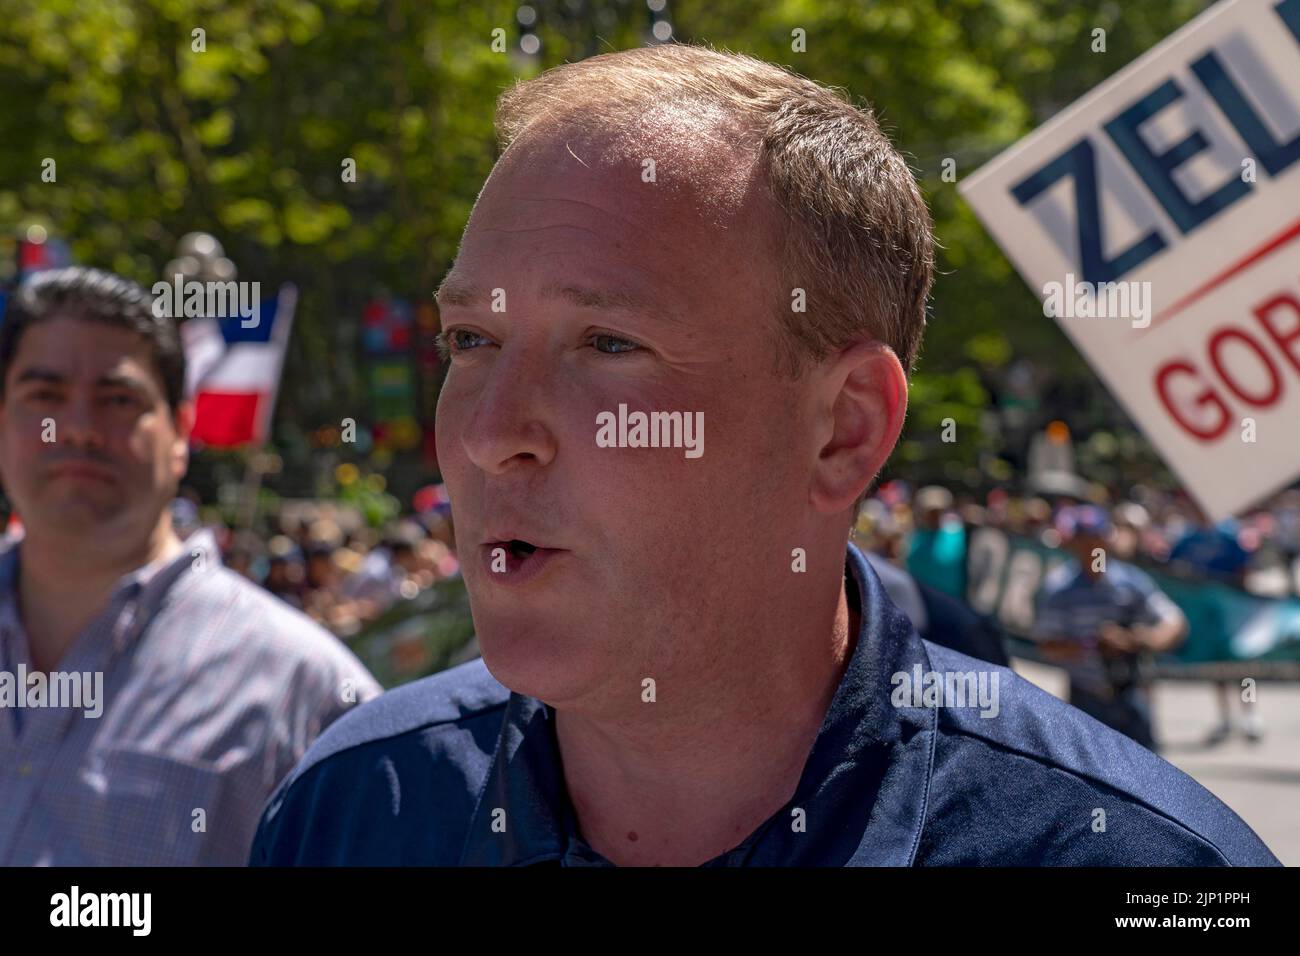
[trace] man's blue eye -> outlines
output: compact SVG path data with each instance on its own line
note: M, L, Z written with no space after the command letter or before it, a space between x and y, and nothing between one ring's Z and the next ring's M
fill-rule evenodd
M592 345L599 351L605 354L622 354L641 349L639 345L629 340L606 334L598 334L592 337Z
M474 340L485 340L486 337L466 329L454 329L437 334L436 343L441 356L444 360L457 353L473 349L477 344Z
M453 349L458 350L474 348L477 340L482 340L486 337L468 330L460 329L452 331L451 336Z

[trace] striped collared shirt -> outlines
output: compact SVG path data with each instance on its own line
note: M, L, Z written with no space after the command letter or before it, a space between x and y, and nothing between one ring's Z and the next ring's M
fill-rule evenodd
M263 803L315 738L331 721L382 690L363 666L334 636L222 565L213 535L205 529L188 538L178 558L141 569L120 579L103 611L88 625L49 674L36 676L17 603L20 544L0 555L0 865L171 865L244 864Z
M1135 566L1111 559L1105 573L1091 580L1077 562L1063 564L1048 573L1036 601L1034 630L1040 637L1070 640L1080 645L1084 652L1077 658L1065 661L1064 666L1073 686L1107 698L1114 692L1114 679L1099 649L1098 640L1104 625L1114 623L1124 627L1156 625L1181 616L1177 605L1161 591L1150 576ZM1139 657L1133 653L1126 656L1134 663Z

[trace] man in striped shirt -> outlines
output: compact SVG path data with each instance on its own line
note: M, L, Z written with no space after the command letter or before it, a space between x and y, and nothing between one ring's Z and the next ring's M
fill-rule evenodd
M1078 564L1061 566L1048 575L1039 598L1034 623L1048 657L1061 664L1069 676L1069 703L1154 751L1158 749L1152 725L1150 693L1138 670L1141 655L1172 650L1186 637L1187 621L1181 610L1140 570L1105 554L1111 524L1103 511L1093 505L1079 508L1069 546Z
M145 289L107 273L77 268L39 273L16 292L0 329L0 482L24 522L25 536L0 556L0 865L171 865L244 863L261 807L270 793L325 726L381 689L356 658L326 631L222 566L212 535L201 530L182 542L172 527L169 505L187 466L192 407L183 397L184 360L174 324L155 315Z

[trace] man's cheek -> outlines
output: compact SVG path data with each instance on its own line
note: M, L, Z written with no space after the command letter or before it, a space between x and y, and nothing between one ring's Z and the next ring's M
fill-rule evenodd
M59 434L57 421L53 420L46 426L39 420L25 420L6 430L5 455L17 474L33 474L59 447L58 442Z
M105 440L103 451L109 456L117 460L122 467L129 469L134 465L145 465L149 471L163 464L162 444L159 436L150 433L125 431L116 433L110 432L104 435Z
M454 453L454 448L459 442L459 430L455 421L451 416L443 414L440 406L435 421L435 452L440 466L443 470L451 463Z
M105 430L102 452L116 471L124 477L128 492L142 492L146 486L158 487L172 480L174 464L171 445L159 431L140 429L132 430Z
M698 530L713 518L712 491L714 484L702 469L701 462L683 460L681 450L670 448L598 448L592 447L575 470L581 491L576 499L606 527L619 529L633 539L641 537L660 539L676 536L683 526Z
M438 467L442 480L452 498L453 507L460 502L461 495L468 466L468 460L461 438L461 419L454 415L441 413L442 405L435 422L435 449Z
M465 412L468 406L465 397L454 393L450 373L443 386L435 411L435 449L440 467L444 472L444 478L447 469L458 464L463 456L462 436L466 419Z
M57 416L50 414L28 414L20 417L12 426L12 434L17 443L37 453L56 445L62 425Z

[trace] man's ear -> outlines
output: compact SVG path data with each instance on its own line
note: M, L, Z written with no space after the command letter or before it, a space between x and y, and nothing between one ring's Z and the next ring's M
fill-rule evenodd
M810 491L812 504L823 514L837 514L854 507L893 450L902 429L907 407L907 378L896 355L887 345L873 340L848 347L815 377L823 394L819 399L819 431L830 435L821 448L814 469Z
M175 437L171 453L173 470L178 480L183 478L188 469L189 461L189 441L195 420L195 408L192 401L184 400L176 408L173 415Z

